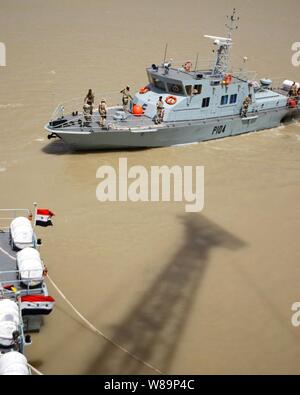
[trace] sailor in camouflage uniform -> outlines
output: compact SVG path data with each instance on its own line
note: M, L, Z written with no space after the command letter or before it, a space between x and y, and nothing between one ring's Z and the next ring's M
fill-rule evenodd
M128 111L128 106L129 100L131 100L133 99L130 93L130 87L128 86L119 93L122 93L122 99L123 109L125 112Z
M252 100L250 95L246 97L243 103L241 115L242 117L246 117L247 115L248 110L250 103L251 105Z
M100 103L98 109L100 116L100 121L99 123L102 128L105 127L106 120L107 114L107 107L106 102L103 98Z
M163 121L164 111L163 97L161 96L158 101L156 105L157 110L155 122L156 124L160 124Z

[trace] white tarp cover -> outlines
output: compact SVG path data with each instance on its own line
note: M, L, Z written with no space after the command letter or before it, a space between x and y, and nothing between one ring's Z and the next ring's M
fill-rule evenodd
M27 247L17 253L17 262L18 268L20 272L20 277L22 281L28 281L33 280L40 283L43 279L43 264L42 264L39 252L35 248Z
M11 345L13 340L13 332L18 330L18 326L20 321L19 312L17 303L7 299L3 299L5 300L0 300L0 344L7 346Z
M16 351L12 351L6 353L1 356L0 357L0 375L29 375L29 370L27 365L27 361L26 357L22 354Z
M33 244L33 231L31 223L28 218L24 217L17 217L11 222L10 229L12 238L15 244Z

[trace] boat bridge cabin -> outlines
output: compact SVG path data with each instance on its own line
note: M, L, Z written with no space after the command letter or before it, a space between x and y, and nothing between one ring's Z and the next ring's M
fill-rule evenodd
M216 117L234 115L239 114L244 100L251 93L254 99L254 91L252 86L248 84L247 80L229 74L218 77L214 75L212 70L187 71L184 67L178 69L166 66L159 66L153 65L147 69L149 85L135 95L133 103L143 106L146 116L153 117L156 113L156 103L161 95L165 105L165 113L164 120L168 122L177 121L183 121ZM176 99L167 104L169 95Z

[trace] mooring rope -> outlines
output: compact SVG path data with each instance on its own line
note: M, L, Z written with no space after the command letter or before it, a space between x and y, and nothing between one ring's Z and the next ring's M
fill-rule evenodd
M131 352L121 345L117 343L104 334L103 332L98 329L79 312L75 307L67 298L64 294L51 278L48 273L47 277L50 282L52 285L63 299L71 308L92 331L103 338L112 345L117 348L148 368L156 372L156 373L163 374L163 372L151 364L145 361Z
M37 369L27 362L28 367L35 373L38 375L45 375Z

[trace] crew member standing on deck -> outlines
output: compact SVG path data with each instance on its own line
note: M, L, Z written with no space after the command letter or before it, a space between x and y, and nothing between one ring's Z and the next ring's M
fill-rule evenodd
M297 86L295 82L294 81L290 89L289 94L290 97L294 97L297 96Z
M158 101L156 105L157 110L155 122L156 124L160 124L163 121L164 111L163 97L161 96Z
M86 109L88 105L89 107L89 112L91 116L93 112L94 97L94 93L93 95L92 89L89 89L89 90L84 100L84 104L86 107Z
M122 93L122 99L123 109L125 112L128 111L128 106L129 100L131 100L133 99L130 93L130 87L128 86L119 93Z
M100 125L102 128L105 127L106 120L107 116L107 107L106 102L103 98L100 103L98 109L100 116Z
M241 115L242 117L246 117L247 115L248 110L250 103L251 105L252 100L251 95L250 95L246 97L243 103Z

